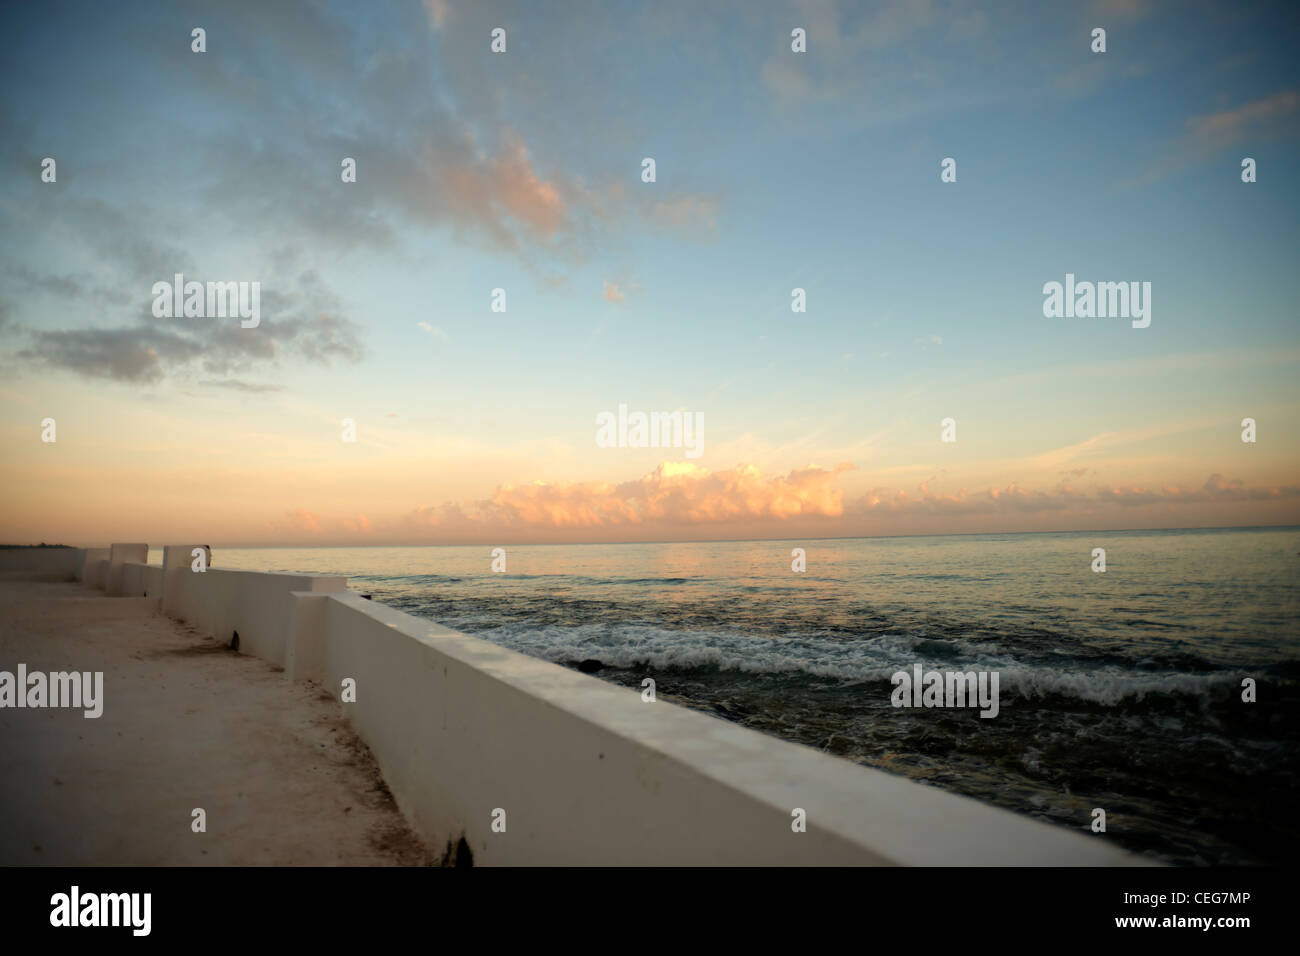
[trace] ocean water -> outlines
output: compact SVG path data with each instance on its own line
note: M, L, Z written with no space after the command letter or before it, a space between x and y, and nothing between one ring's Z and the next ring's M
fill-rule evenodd
M1094 806L1107 810L1107 839L1167 862L1193 865L1292 862L1300 848L1295 809L1300 790L1300 528L942 536L832 540L508 547L506 574L490 571L490 547L214 549L214 566L343 574L378 601L531 655L568 666L593 658L603 665L597 676L631 688L653 677L659 696L782 738L1067 827L1088 828ZM1001 709L996 719L979 718L978 709L893 707L891 676L920 662L926 670L998 671ZM1092 572L1092 548L1106 548L1106 573ZM790 570L794 547L807 550L807 572ZM1241 701L1243 678L1257 681L1257 703Z

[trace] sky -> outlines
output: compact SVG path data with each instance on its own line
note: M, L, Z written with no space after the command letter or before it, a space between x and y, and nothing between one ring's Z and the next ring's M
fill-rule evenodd
M839 0L535 4L435 0L362 3L236 2L5 5L0 21L0 542L99 545L118 540L246 545L600 542L1300 524L1300 332L1296 294L1300 105L1296 4L849 2ZM154 283L185 280L259 283L260 324L246 329L237 316L156 316ZM1044 285L1076 281L1150 283L1150 319L1044 316ZM620 409L701 416L700 452L599 443L597 418ZM1256 182L1243 182L1242 159L1254 159Z

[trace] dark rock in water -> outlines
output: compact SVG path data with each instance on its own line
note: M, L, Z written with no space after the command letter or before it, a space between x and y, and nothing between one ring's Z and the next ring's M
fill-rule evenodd
M578 664L578 668L581 672L588 673L594 673L602 669L605 665L600 661L596 659L585 659Z

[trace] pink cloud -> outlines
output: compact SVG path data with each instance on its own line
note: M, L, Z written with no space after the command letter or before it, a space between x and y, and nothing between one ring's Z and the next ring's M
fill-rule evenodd
M433 30L439 31L444 27L451 14L450 0L423 0Z
M1252 130L1279 122L1295 113L1300 103L1300 93L1296 90L1283 90L1264 99L1249 102L1235 108L1201 117L1194 117L1188 120L1189 129L1196 138L1209 144L1224 145L1234 142Z
M321 534L323 530L319 519L311 510L299 508L286 512L287 520L283 525L272 523L278 530L286 530L311 533L312 534Z
M519 133L507 128L500 133L495 150L483 149L476 136L467 131L430 140L414 166L397 175L394 196L404 211L436 222L448 219L459 229L482 232L496 245L527 255L539 248L578 263L603 231L625 227L635 220L683 235L711 235L716 232L720 203L716 197L676 192L658 200L648 191L630 192L622 182L594 188L557 168L541 173Z
M1212 475L1202 488L1188 491L1172 485L1154 491L1137 485L1100 487L1091 495L1064 482L1050 490L1027 489L1014 482L1005 486L942 492L931 490L929 478L914 491L877 488L847 503L836 483L841 474L854 468L846 463L831 469L813 466L770 477L750 464L715 472L692 463L666 462L642 478L617 484L605 482L546 482L500 486L491 496L477 501L421 507L406 515L406 525L455 533L495 530L610 530L630 533L662 529L750 523L768 533L779 533L782 524L795 519L864 519L875 515L952 517L1046 513L1089 514L1102 505L1134 506L1151 504L1252 501L1300 497L1300 486L1246 488L1242 482Z
M436 150L427 157L437 177L440 190L454 219L463 224L483 226L494 239L509 247L518 247L522 236L547 242L570 226L566 205L561 196L561 186L554 181L543 179L533 167L527 150L517 135L507 132L498 154L489 158L480 157L471 150Z
M341 523L345 530L355 533L368 534L373 531L373 525L370 519L363 514L359 514L352 518L345 518Z
M649 475L619 484L600 482L565 482L502 486L489 498L463 506L453 504L419 508L407 517L417 525L454 529L490 526L501 528L540 527L558 529L591 528L626 528L704 524L742 519L778 521L798 516L835 516L843 513L842 492L833 485L839 473L853 467L845 464L830 470L814 466L795 470L784 476L765 476L756 467L744 465L717 473L691 463L665 462Z

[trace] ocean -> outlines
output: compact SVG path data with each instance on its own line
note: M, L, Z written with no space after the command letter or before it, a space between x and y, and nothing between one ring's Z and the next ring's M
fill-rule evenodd
M261 549L213 548L213 566L342 574L377 601L566 667L598 660L598 678L637 689L653 677L658 696L779 737L1063 826L1087 830L1096 807L1106 811L1106 839L1166 862L1191 865L1291 863L1300 847L1295 808L1300 792L1300 586L1300 528L964 535L857 539L506 547L506 572L491 571L491 546ZM893 707L891 675L920 663L925 670L998 672L1000 699L996 718L981 718L978 709ZM806 551L806 572L791 571L793 548ZM1256 681L1256 703L1241 700L1245 678ZM1106 572L1093 572L1094 548L1106 550Z

